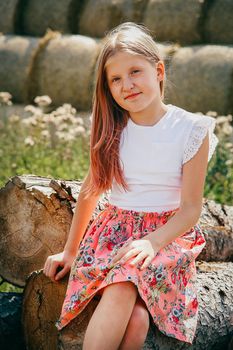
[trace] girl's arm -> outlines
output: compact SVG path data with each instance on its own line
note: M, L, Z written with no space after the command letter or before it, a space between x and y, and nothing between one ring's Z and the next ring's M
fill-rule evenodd
M82 239L93 212L95 208L100 195L96 196L93 195L85 199L84 190L89 181L89 171L81 187L80 191L76 205L68 238L68 239L63 250L76 255L81 241Z
M177 212L160 228L156 229L156 233L150 233L143 239L149 239L156 251L164 247L179 236L184 233L197 223L201 214L204 187L207 169L208 161L209 140L208 131L196 155L183 165L181 196L180 206Z
M69 270L75 257L77 256L78 249L92 215L95 208L100 195L96 196L89 196L86 200L83 192L87 185L90 178L89 171L81 187L74 213L67 241L64 248L63 252L53 255L49 256L46 261L44 267L43 271L45 275L52 279L50 280L56 281L61 278L64 277ZM62 268L60 272L56 272L58 267Z

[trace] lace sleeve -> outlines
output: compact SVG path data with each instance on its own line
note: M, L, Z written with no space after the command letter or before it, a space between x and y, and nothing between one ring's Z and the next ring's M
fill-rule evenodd
M212 117L203 115L203 116L198 117L197 122L196 120L192 128L187 142L184 151L183 160L183 164L189 160L196 154L202 143L204 138L206 135L207 131L209 131L209 147L208 162L209 162L219 141L217 137L214 133L215 123L216 125L216 120Z

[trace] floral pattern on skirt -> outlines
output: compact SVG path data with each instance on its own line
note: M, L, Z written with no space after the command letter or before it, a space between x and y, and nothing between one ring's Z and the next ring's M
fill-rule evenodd
M65 326L83 310L99 290L110 284L125 281L130 281L136 285L140 296L144 301L155 324L161 332L167 335L192 344L197 325L198 305L196 285L196 273L195 260L206 244L205 238L198 224L194 225L192 228L163 248L156 254L148 267L143 270L138 270L143 262L138 263L134 267L129 264L135 257L131 258L124 263L119 262L112 264L111 262L118 250L130 239L140 239L152 232L156 235L156 229L165 224L174 215L178 209L159 212L139 212L131 210L122 209L107 203L104 209L94 220L85 234L79 248L78 254L73 263L71 269L66 293L60 317L55 324L59 331Z

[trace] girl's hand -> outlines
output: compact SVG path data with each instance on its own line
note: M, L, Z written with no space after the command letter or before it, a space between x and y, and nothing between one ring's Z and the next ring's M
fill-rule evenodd
M121 263L125 263L126 261L132 257L136 256L136 258L129 264L132 266L144 260L143 264L140 268L140 270L142 270L147 267L151 262L157 253L159 249L154 249L151 242L147 239L143 239L135 240L130 239L127 243L120 248L117 253L112 260L112 263L115 263L120 260Z
M64 251L62 252L54 255L48 256L43 269L43 273L48 277L54 282L55 282L65 276L69 271L73 262L75 255L68 252ZM59 273L57 270L60 267Z

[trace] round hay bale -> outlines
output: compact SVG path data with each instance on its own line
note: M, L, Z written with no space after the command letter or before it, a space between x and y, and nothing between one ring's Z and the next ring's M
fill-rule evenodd
M12 33L14 32L15 22L15 18L17 10L17 6L18 0L10 0L6 1L2 0L4 1L0 1L0 32L5 33Z
M70 31L69 21L70 11L70 6L73 0L47 0L41 2L37 0L31 0L27 2L27 4L23 16L23 21L24 33L35 36L43 36L48 28L52 30L57 30L63 33L69 33Z
M199 46L180 48L173 56L168 73L168 80L172 83L173 87L168 96L169 101L182 107L194 112L200 111L205 113L211 110L215 111L219 114L223 114L232 113L233 109L232 83L233 71L233 48L214 45L208 45L204 46Z
M48 45L39 53L34 67L33 80L35 82L34 95L33 97L40 95L50 95L54 105L59 105L63 103L70 103L78 109L83 110L89 109L91 107L92 95L92 88L94 68L98 53L99 53L99 46L96 40L79 35L75 35L71 36L61 36L49 41Z
M143 22L149 29L153 30L156 40L163 41L169 41L178 42L181 44L192 44L200 42L200 34L198 28L199 19L201 15L202 3L198 0L191 0L187 1L179 0L150 0L145 10L144 15Z
M107 31L121 23L126 21L141 22L144 9L146 5L147 1L145 0L138 0L134 1L128 0L89 0L83 9L79 19L79 23L77 23L77 31L81 34L90 36L95 37L103 37Z
M10 35L6 36L2 35L4 36L0 36L0 91L6 91L12 94L14 102L26 102L28 94L28 88L29 84L28 79L33 59L33 56L38 46L38 39L34 38L15 36Z
M216 0L209 9L207 17L205 21L205 38L207 42L212 43L216 43L233 44L233 22L232 18L233 14L233 0Z

